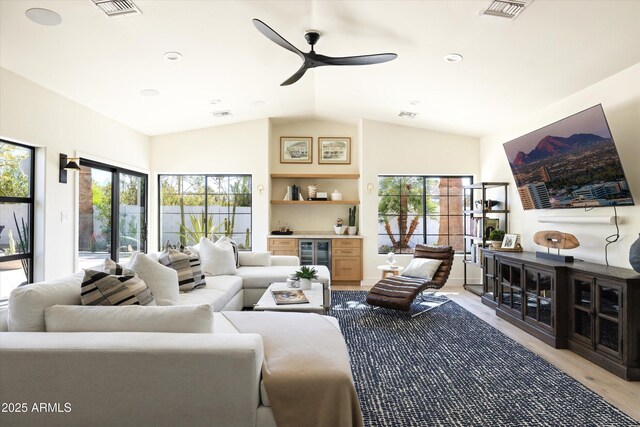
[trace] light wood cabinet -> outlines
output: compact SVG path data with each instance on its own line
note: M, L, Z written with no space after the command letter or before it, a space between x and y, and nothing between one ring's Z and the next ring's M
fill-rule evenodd
M332 240L332 284L347 284L360 285L363 276L362 267L362 239L354 239L343 238Z
M268 250L274 255L285 255L298 256L298 239L292 238L268 238Z

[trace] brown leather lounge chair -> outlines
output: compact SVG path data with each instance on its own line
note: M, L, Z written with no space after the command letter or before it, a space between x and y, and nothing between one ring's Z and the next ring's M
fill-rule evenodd
M450 246L430 246L417 244L415 248L414 258L424 258L441 260L442 262L431 279L405 276L391 276L383 279L376 283L369 292L366 301L369 305L405 311L410 311L411 306L416 297L427 289L439 289L444 286L450 274L454 257L454 249ZM414 317L428 310L423 310L411 315Z

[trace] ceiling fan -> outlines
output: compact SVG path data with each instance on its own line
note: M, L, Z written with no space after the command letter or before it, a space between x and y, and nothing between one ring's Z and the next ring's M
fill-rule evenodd
M305 38L312 49L308 53L302 52L290 43L262 21L258 19L253 19L253 24L262 34L275 43L284 48L298 55L304 61L300 69L288 79L281 84L281 86L289 85L299 80L305 73L308 69L321 66L334 65L366 65L382 63L390 61L396 58L398 54L392 53L388 53L343 57L333 57L317 54L314 50L314 46L320 37L319 33L315 31L306 31Z

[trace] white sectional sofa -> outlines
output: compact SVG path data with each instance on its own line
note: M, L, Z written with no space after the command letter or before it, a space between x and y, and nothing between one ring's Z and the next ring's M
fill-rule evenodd
M177 305L209 305L214 309L212 333L112 332L46 332L45 310L55 305L80 305L79 287L84 273L16 288L11 295L8 308L0 309L0 402L14 404L9 412L2 413L3 425L48 426L96 425L213 426L276 426L265 389L261 385L261 369L264 353L261 335L239 332L219 311L253 306L272 281L284 281L287 275L298 269L298 257L272 256L270 266L243 266L241 256L237 274L206 277L207 286L179 295ZM330 287L329 271L324 267L317 267L328 294ZM335 318L328 318L335 326L338 334L339 327Z

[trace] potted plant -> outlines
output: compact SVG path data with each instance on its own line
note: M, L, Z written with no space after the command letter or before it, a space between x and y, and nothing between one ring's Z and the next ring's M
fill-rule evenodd
M357 233L356 220L356 206L353 206L353 208L349 208L349 219L348 234L351 235L356 235Z
M314 267L303 266L297 271L295 273L296 278L300 281L300 289L305 290L311 289L311 279L317 279L317 271Z
M486 244L490 244L494 249L500 249L502 244L503 239L505 234L505 231L497 229L490 231L490 233Z
M334 231L337 235L341 235L345 232L346 228L347 227L343 227L343 220L340 218L338 218L335 225L334 226Z

